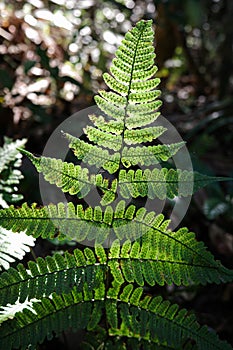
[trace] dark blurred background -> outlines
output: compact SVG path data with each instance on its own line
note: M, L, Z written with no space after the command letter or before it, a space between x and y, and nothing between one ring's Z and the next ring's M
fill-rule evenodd
M54 129L65 119L72 114L94 103L93 97L100 88L105 88L101 75L107 70L117 48L126 32L140 19L154 19L156 34L155 46L159 70L158 75L161 79L162 98L163 102L162 113L173 123L187 143L195 169L204 173L221 176L233 176L233 7L233 0L149 0L145 1L131 0L102 1L98 0L24 0L3 0L0 4L0 146L5 135L14 139L27 137L28 141L26 149L37 154L41 154L47 139ZM191 205L182 225L186 225L197 234L197 239L203 240L214 255L228 267L233 268L233 182L211 185L194 195ZM233 344L233 318L232 314L233 296L233 285L210 286L190 291L168 289L167 294L183 305L194 309L198 313L200 322L206 323L218 331L221 337ZM40 202L38 175L25 159L23 166L25 178L20 189L28 202Z

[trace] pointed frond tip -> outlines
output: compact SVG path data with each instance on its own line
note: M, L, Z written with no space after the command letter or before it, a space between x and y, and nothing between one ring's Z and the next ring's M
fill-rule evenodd
M160 136L166 129L161 126L153 126L153 122L158 118L159 114L158 109L161 105L161 101L157 100L160 92L157 88L160 80L153 77L157 70L153 60L155 56L153 42L154 34L150 22L144 21L137 25L127 34L116 52L116 57L112 62L110 69L110 73L104 73L103 76L106 84L110 90L108 92L101 90L95 98L96 103L103 114L98 116L92 115L90 119L96 127L88 126L84 131L92 148L91 153L94 151L93 144L100 149L105 148L111 151L109 159L119 157L123 159L122 163L123 167L140 163L140 159L134 157L134 160L127 159L131 151L126 145L140 144L144 142L151 142ZM111 173L118 170L117 165L104 164L104 169L109 170L110 168ZM161 155L157 161L152 161L151 164L156 164L163 158L167 159L173 155L168 152L166 157ZM93 158L87 155L84 160L90 164ZM79 150L77 148L74 153L81 157ZM76 146L83 148L84 145L76 142ZM88 147L86 144L85 149L89 152ZM136 147L132 147L133 152ZM158 150L161 154L162 149ZM117 163L119 167L118 159Z
M185 197L190 196L203 187L215 182L224 181L232 181L232 178L222 177L214 177L201 174L201 173L177 169L169 169L165 168L159 169L156 168L152 170L147 169L143 171L139 169L135 171L133 170L126 171L125 169L120 170L118 181L120 189L120 192L123 198L131 198L144 197L146 196L151 199L158 198L162 200L167 198L172 199L176 197Z
M115 199L115 195L117 183L117 179L113 180L111 184L100 174L89 174L89 170L87 168L83 168L79 165L75 165L72 163L64 162L60 159L45 157L36 157L31 153L22 149L22 153L26 155L32 162L38 171L42 173L46 181L47 181L51 184L54 184L58 187L65 193L67 192L72 195L77 195L78 198L84 198L90 191L93 187L101 189L103 193L101 204L105 205L108 204Z

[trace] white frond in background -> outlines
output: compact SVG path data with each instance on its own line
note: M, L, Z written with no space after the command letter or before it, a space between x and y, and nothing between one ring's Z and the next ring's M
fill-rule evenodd
M34 247L36 239L30 236L28 236L23 232L17 233L13 233L12 231L4 229L5 228L0 227L0 271L3 269L7 269L9 268L11 263L12 263L17 259L21 260L24 256L26 253L30 251L30 247Z

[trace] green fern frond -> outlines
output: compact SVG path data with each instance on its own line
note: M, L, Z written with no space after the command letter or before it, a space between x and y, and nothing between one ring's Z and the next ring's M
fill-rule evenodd
M115 173L119 169L120 161L120 153L118 152L112 154L111 155L107 149L104 149L95 145L92 145L69 134L65 133L64 135L70 142L69 146L72 150L77 158L87 164L94 165L98 168L102 167L102 168L106 170L111 174Z
M119 151L122 146L122 139L121 135L116 135L109 131L113 129L108 130L108 125L109 124L105 123L105 127L108 132L100 130L96 128L89 126L84 129L85 134L88 136L89 140L93 142L98 145L111 149L115 151ZM133 130L125 130L124 136L124 140L125 144L129 145L134 144L140 144L143 142L150 142L159 137L166 129L160 125L156 127L149 127L141 129Z
M7 303L14 304L17 300L21 303L34 298L39 299L50 296L51 292L56 292L58 294L70 292L75 285L78 291L81 291L85 283L90 290L97 287L101 283L103 282L103 272L107 265L102 261L101 265L93 252L89 248L85 248L84 252L78 249L74 250L73 255L66 252L64 256L60 254L56 254L52 257L49 256L44 259L39 258L35 261L37 262L29 261L27 269L21 264L18 265L16 269L11 268L6 272L2 273L0 277L0 305L4 307Z
M162 214L156 216L154 212L148 212L143 208L136 210L134 204L125 209L125 204L122 200L117 206L115 211L108 205L104 211L99 207L83 209L79 204L76 209L71 202L67 207L62 203L41 208L24 206L18 209L12 207L0 211L0 224L7 229L11 227L14 232L22 230L35 237L41 236L45 238L56 236L61 237L67 236L79 242L85 240L94 241L98 244L103 244L111 235L111 239L118 238L110 249L110 266L113 276L122 283L126 280L130 282L134 281L141 285L146 281L150 285L160 284L161 285L174 283L178 285L193 283L212 283L229 282L233 280L233 273L214 260L213 256L208 252L202 242L197 242L193 233L189 233L187 229L181 229L173 233L167 227L170 221L165 221ZM120 251L120 241L125 241ZM131 246L131 240L137 240Z
M13 232L25 231L27 235L31 235L36 238L41 236L43 238L54 238L56 235L59 239L68 238L81 242L86 239L91 240L96 239L97 242L103 242L106 237L109 233L111 220L109 219L107 215L102 215L102 211L100 207L83 209L82 205L78 205L76 209L70 201L66 207L63 202L56 205L52 204L38 209L34 203L30 208L26 203L22 205L22 207L17 209L12 206L6 209L0 211L0 226L1 226L7 229L12 229ZM106 208L106 214L109 210L109 207ZM98 230L98 234L96 238L96 230Z
M103 243L109 236L113 229L112 224L114 220L118 215L118 210L115 214L111 206L107 206L103 212L101 207L97 206L93 208L89 207L84 210L81 204L76 207L70 201L67 205L60 203L56 205L52 204L39 208L34 203L30 208L25 202L20 209L12 206L6 209L0 210L0 226L9 229L11 228L13 232L25 231L25 233L34 237L51 238L58 237L58 239L69 238L81 242L87 239L90 241L95 240L96 243ZM125 212L126 219L130 219L129 210Z
M24 232L20 232L16 234L11 231L12 230L7 230L2 227L0 227L0 272L2 269L9 269L10 265L10 263L12 263L17 259L21 260L24 256L26 253L30 251L30 247L33 247L35 243L35 239L33 237L27 236Z
M109 331L110 335L119 336L134 337L138 339L140 344L141 339L151 342L160 343L168 348L183 349L188 349L211 350L215 349L224 350L232 350L231 346L227 343L219 339L217 335L205 326L200 326L197 321L195 316L184 309L179 309L178 305L172 304L168 301L164 301L161 296L152 298L148 296L142 298L143 289L139 288L133 289L133 285L127 285L114 303L114 299L110 294L106 303L106 312L111 328Z
M30 345L30 349L36 349L36 345L41 342L46 338L51 339L54 334L58 335L64 330L69 328L76 329L86 329L90 331L95 330L101 319L103 311L106 310L107 320L110 326L109 333L110 336L122 336L130 338L134 338L138 340L137 346L141 345L143 349L165 348L170 349L188 349L187 342L192 345L189 349L210 350L216 349L223 350L231 350L230 345L225 342L220 340L217 335L206 327L200 326L192 313L191 315L184 309L179 309L178 305L165 301L160 297L142 297L143 289L140 288L133 289L133 285L127 285L116 297L112 294L111 289L107 291L103 283L91 290L85 284L82 290L78 292L75 287L70 293L59 295L53 293L50 298L44 298L39 302L34 302L30 308L16 314L13 320L8 320L2 323L1 327L0 342L0 350L9 350L13 348L25 349ZM150 348L151 343L155 346ZM146 346L148 341L149 347Z
M121 161L123 165L127 168L135 165L148 166L158 164L162 161L166 161L174 155L184 146L185 142L181 142L172 144L167 144L152 146L147 146L125 147L123 148Z
M70 142L69 146L73 151L77 158L81 160L85 163L92 165L96 165L97 168L102 167L106 170L111 174L115 173L119 169L120 161L121 159L122 164L127 168L133 165L142 165L148 166L158 164L162 161L166 161L174 155L184 146L185 142L181 142L167 145L168 144L152 146L148 146L124 147L122 151L122 155L118 152L112 154L107 150L102 148L95 145L91 145L86 142L79 139L69 134L64 134ZM141 137L139 133L135 129L135 134L137 137ZM111 139L110 136L107 142L111 143Z
M127 129L132 129L136 127L144 126L150 124L156 120L160 114L159 112L153 112L161 106L162 102L156 100L156 101L140 104L128 104L127 109L128 115L126 120L125 125ZM122 111L125 106L127 101L126 98L112 92L107 92L103 90L99 91L100 96L97 95L95 98L96 103L100 106L102 111L110 118L117 119L114 121L117 125L116 129L118 129L118 133L122 132L123 128L123 124ZM156 91L155 98L159 96L159 91ZM94 122L93 119L93 115L89 116L90 120ZM120 112L121 118L118 116ZM99 127L99 125L95 125Z
M33 303L29 310L28 308L16 314L13 320L7 320L1 324L0 341L0 350L9 350L13 348L25 350L30 346L30 349L36 349L38 344L43 342L44 338L52 339L54 334L58 335L64 330L71 328L74 330L87 328L89 330L94 329L99 322L102 314L102 309L104 306L104 295L105 289L103 285L91 290L85 283L83 290L79 292L75 287L70 294L66 294L58 295L54 293L48 298L42 298L40 302Z
M153 170L146 169L144 172L140 169L135 171L131 170L127 171L123 169L119 171L118 183L120 188L120 192L123 198L131 198L144 197L146 196L151 199L158 198L162 200L168 198L172 199L175 197L186 197L191 195L201 188L217 181L230 181L230 178L218 177L213 177L190 171L177 169L179 170L163 168L161 169L154 168Z
M119 135L122 131L123 125L123 121L107 120L106 116L105 119L103 116L89 115L89 118L97 128L103 131L106 131L116 135Z
M140 144L144 142L151 142L155 139L159 137L166 130L165 128L161 126L156 126L158 127L150 127L133 130L126 130L125 132L124 139L125 143L129 145L134 144Z
M93 187L102 189L104 195L102 199L101 204L105 205L114 200L115 199L115 195L117 183L117 179L113 180L110 185L110 182L103 178L101 174L93 175L89 175L89 170L78 165L74 165L73 163L63 162L62 160L53 158L45 157L36 157L28 151L22 150L20 151L27 156L32 162L35 166L38 171L39 172L43 173L45 180L52 184L54 184L58 187L62 189L63 192L67 192L72 195L77 195L78 198L84 198L89 192Z
M120 163L127 168L132 165L148 165L157 164L162 161L166 161L174 155L185 143L179 143L155 146L151 144L149 147L130 147L130 145L137 145L146 142L151 143L167 130L163 126L150 126L159 116L158 109L162 103L157 99L161 92L157 88L160 80L153 77L157 70L154 64L154 55L153 39L154 35L151 25L151 21L141 21L127 34L121 45L116 52L116 57L112 62L110 69L111 75L106 72L103 76L105 82L111 91L107 92L102 90L99 91L99 95L95 97L96 104L104 115L96 116L91 114L90 119L95 126L87 126L84 130L89 142L83 141L78 139L74 140L67 134L68 138L71 142L70 147L78 158L91 165L101 166L111 174L115 173L120 167Z
M67 329L84 329L94 333L106 328L98 346L107 350L125 350L129 348L148 350L160 349L231 350L230 345L220 340L214 332L198 324L194 315L159 297L144 296L145 286L184 285L233 282L233 271L227 269L207 250L203 242L198 242L193 233L184 227L173 232L169 228L170 220L164 220L164 216L125 202L120 198L143 197L164 199L191 195L194 191L212 182L232 179L211 177L185 170L160 168L151 169L147 167L170 160L186 143L160 144L153 142L168 130L155 121L159 116L158 109L162 103L158 99L160 92L157 88L160 81L155 75L157 69L154 65L154 54L152 22L142 20L126 35L113 60L109 74L105 73L103 77L110 91L101 90L95 100L100 110L100 115L89 115L92 124L84 127L85 141L68 134L64 134L80 165L44 157L36 157L27 151L21 150L44 176L45 180L77 198L84 198L94 187L103 192L100 206L90 207L68 203L51 204L42 208L24 203L19 209L13 206L0 210L0 234L9 230L16 236L20 231L32 237L67 239L90 244L95 248L74 249L73 253L57 254L31 262L26 267L21 264L0 274L0 350L33 349L46 338L50 339ZM12 172L4 180L5 189L17 180L17 173ZM13 168L14 158L4 152L2 156ZM83 163L94 166L99 170L97 174L87 167L83 168ZM0 169L0 192L2 175L9 167ZM5 257L6 247L2 256L0 247L0 259ZM116 199L116 206L108 205ZM138 170L128 169L136 165ZM16 312L18 304L21 311Z
M139 110L136 112L138 113L134 112L135 113L128 112L129 116L126 121L126 126L128 129L132 129L136 127L134 126L137 125L137 127L142 127L144 126L152 123L159 117L160 113L160 112L149 114L148 115L144 112L139 112ZM158 106L158 100L156 103L157 105L156 110L161 104L160 102Z
M119 151L121 149L121 145L122 141L121 135L115 135L109 132L102 131L96 128L89 126L87 126L84 130L85 133L90 141L91 141L95 144L102 146L115 151Z
M137 198L138 196L163 199L168 198L173 198L176 196L187 196L191 195L200 188L212 182L218 181L229 180L229 178L215 177L211 177L197 173L186 171L170 169L164 168L160 170L156 168L152 170L146 169L143 173L140 169L136 171L130 170L127 173L124 169L119 171L119 181L117 178L110 182L108 179L104 179L101 174L94 175L90 175L88 169L72 163L63 162L62 160L43 157L39 158L24 150L22 152L28 156L36 167L38 171L43 173L46 180L53 184L55 184L62 189L63 192L68 192L71 194L76 194L79 198L83 198L93 187L97 187L101 189L104 195L100 204L106 205L114 201L118 183L120 187L120 192L123 198ZM129 167L133 161L131 157L127 157L122 159L126 167ZM159 145L153 146L153 150L167 149L167 145ZM138 162L136 149L132 148L133 158L137 160L136 165ZM140 156L148 165L149 157L145 158ZM149 153L150 147L143 147Z
M100 96L97 95L95 98L95 102L102 112L110 118L114 119L120 123L122 123L122 127L120 131L122 132L122 131L124 127L125 105L122 109L122 105L117 106L113 104L113 101L115 102L116 101L112 94L115 94L113 93L108 96L114 99L111 101L106 100ZM125 99L125 104L127 103L126 97Z
M213 283L232 282L233 278L233 272L223 267L219 262L214 260L212 254L208 252L202 242L197 242L193 233L189 233L187 229L183 228L175 232L171 232L163 227L163 221L161 225L146 224L146 218L140 225L135 223L134 229L139 226L144 226L144 231L148 230L142 238L132 243L128 239L121 248L118 240L114 241L111 247L109 257L109 264L112 274L117 282L121 284L126 281L130 283L133 282L141 286L146 283L152 286L168 284L184 285ZM158 221L159 217L153 219Z

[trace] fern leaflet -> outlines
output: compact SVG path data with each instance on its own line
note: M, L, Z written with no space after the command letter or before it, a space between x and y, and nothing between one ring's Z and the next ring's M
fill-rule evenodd
M101 204L105 205L114 200L115 199L115 195L117 183L116 179L112 181L111 186L108 180L103 178L101 174L93 175L89 175L89 170L78 165L74 165L73 163L63 162L63 160L46 157L36 157L29 152L21 149L21 152L28 156L38 171L43 173L44 177L49 183L54 184L58 187L62 189L63 192L67 192L72 195L77 195L78 198L82 198L86 196L90 190L94 187L100 188L104 194L101 201Z
M0 270L1 272L2 268L7 269L10 267L10 263L14 262L16 259L20 259L20 260L24 257L25 253L30 251L30 247L34 246L35 242L35 238L28 236L23 232L17 233L17 235L10 230L7 230L1 227L0 228Z
M184 348L185 343L194 341L199 350L217 349L222 350L229 350L232 348L225 342L221 341L215 333L209 331L207 327L202 327L198 324L194 315L189 313L184 309L179 310L178 306L167 301L163 301L161 297L142 297L142 288L133 289L133 285L127 285L120 293L119 290L116 296L116 290L113 294L110 289L105 301L105 287L102 283L99 287L89 290L85 284L83 288L79 293L75 287L70 294L58 295L54 292L50 298L44 298L39 302L33 303L30 309L25 309L21 312L17 313L12 321L6 321L1 325L0 346L0 350L7 350L13 347L21 348L22 350L27 348L29 343L31 349L36 349L36 344L43 341L46 337L51 340L54 332L57 336L64 330L68 328L94 330L100 321L103 310L106 309L107 320L110 325L109 334L138 339L138 347L142 343L143 349L148 349L146 342L152 343L169 348ZM192 349L197 348L193 345Z
M217 177L213 177L190 171L177 169L179 170L163 168L159 169L155 168L152 170L147 169L143 171L139 169L135 171L131 170L127 171L123 169L119 171L119 182L120 192L123 198L134 198L147 196L148 198L153 199L156 197L162 200L167 198L182 197L190 196L201 188L208 185L213 182L220 181L231 181L231 178Z
M191 315L184 309L179 310L178 305L172 304L168 301L164 301L161 296L152 298L148 296L142 298L143 289L139 288L133 289L133 285L127 285L114 303L115 293L109 293L109 298L106 303L106 311L111 328L109 331L111 335L117 336L117 335L130 337L134 337L145 340L165 345L169 348L182 349L189 343L189 348L193 349L197 348L201 350L224 349L231 349L231 346L224 342L220 341L216 334L209 331L206 326L201 327L197 322L195 317L192 313ZM117 309L117 313L112 311ZM195 345L191 346L194 341Z
M11 268L0 276L0 305L4 307L7 303L14 304L17 300L21 303L34 298L38 299L49 296L52 292L56 292L58 294L70 292L70 291L75 285L78 291L82 290L85 282L90 290L91 289L99 285L103 277L102 273L106 268L103 262L101 266L90 248L86 248L83 254L79 249L75 250L73 254L66 253L64 257L59 254L56 254L52 257L49 256L44 259L38 258L36 262L30 261L26 270L22 264L17 265L17 269Z
M103 214L100 207L83 209L80 204L75 208L70 202L66 208L61 202L58 206L52 205L41 208L24 206L19 209L11 208L0 211L0 224L7 229L10 225L13 231L23 230L27 233L36 237L40 235L44 238L52 237L56 234L62 237L66 236L80 242L84 240L95 241L97 245L102 244L108 239L119 238L112 246L109 265L113 274L122 284L125 280L129 282L134 281L143 286L145 280L150 285L157 283L162 285L174 283L178 285L187 285L191 282L205 284L209 282L230 282L233 278L233 273L225 268L219 263L214 261L213 257L205 248L203 242L197 242L194 235L184 228L172 233L167 227L170 221L164 219L162 214L156 216L154 212L148 212L143 208L136 210L135 205L130 205L126 210L124 201L120 201L114 213L111 207L107 206ZM120 254L120 241L125 241ZM136 240L132 245L129 240Z
M120 165L127 168L131 165L140 164L144 165L144 159L148 159L146 165L151 164L156 164L163 160L167 160L181 148L184 144L164 145L152 145L148 147L132 147L129 145L137 145L143 142L152 142L165 132L166 128L159 126L149 126L159 117L158 109L162 103L156 99L160 95L160 91L156 89L160 81L158 78L152 78L157 70L154 66L153 32L151 26L151 21L141 21L126 36L121 45L116 52L116 58L114 59L110 68L111 75L106 72L103 76L106 84L112 91L106 92L101 90L95 100L103 115L96 116L91 114L90 119L94 125L86 127L84 131L89 141L88 143L77 138L76 140L69 135L67 136L71 141L70 147L73 149L76 156L83 161L91 165L101 166L110 173L114 173L119 169ZM95 163L93 159L97 154L97 159Z

